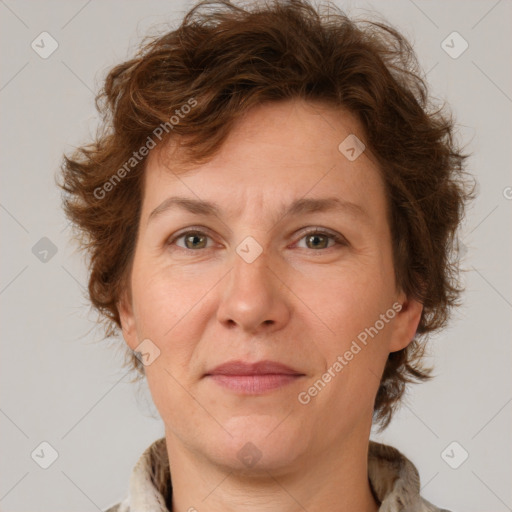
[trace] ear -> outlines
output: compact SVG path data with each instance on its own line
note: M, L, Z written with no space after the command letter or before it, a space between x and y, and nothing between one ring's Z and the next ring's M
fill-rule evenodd
M124 292L117 304L122 330L123 336L129 347L133 350L139 345L135 320L133 309L129 293Z
M389 348L391 353L392 352L398 351L408 346L415 336L420 320L423 309L423 305L415 299L407 298L403 293L399 302L402 305L394 320L393 327L393 333Z

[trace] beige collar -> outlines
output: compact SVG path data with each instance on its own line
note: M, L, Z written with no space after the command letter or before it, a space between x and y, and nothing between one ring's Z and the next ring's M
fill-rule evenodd
M371 486L377 499L380 503L379 512L450 512L444 509L440 509L430 503L420 496L420 481L418 471L411 461L393 447L372 441L369 442L368 475ZM142 455L132 471L129 496L122 502L110 508L105 512L168 512L165 501L165 496L169 494L170 476L167 451L165 438L161 438L148 447Z

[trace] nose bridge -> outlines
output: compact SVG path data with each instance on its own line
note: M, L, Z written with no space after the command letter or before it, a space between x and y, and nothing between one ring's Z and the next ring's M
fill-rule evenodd
M247 285L239 287L242 289L256 285L263 287L261 291L268 290L272 284L268 281L272 273L269 268L272 263L270 260L269 250L263 251L263 247L257 251L252 245L251 240L245 240L238 245L233 260L233 269L231 278L234 284Z
M251 239L241 242L233 256L233 267L226 280L218 313L218 320L227 325L237 324L243 330L255 332L270 327L279 328L286 322L289 316L289 306L283 288L271 267L270 254L256 247ZM253 251L259 251L258 255Z

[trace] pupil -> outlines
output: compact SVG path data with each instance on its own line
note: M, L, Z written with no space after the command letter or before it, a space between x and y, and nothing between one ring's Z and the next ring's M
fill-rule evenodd
M190 236L186 238L189 243L188 245L194 247L198 247L195 242L199 242L199 246L203 247L204 243L204 239L202 244L200 243L202 238L203 239L205 238L197 235L190 235ZM314 247L322 246L322 240L326 238L320 235L310 235L309 240L310 244ZM320 241L320 244L317 243Z
M204 245L204 244L195 245L195 242L200 241L203 237L196 235L189 235L191 236L187 237L187 241L189 242L189 246L192 246L192 248Z
M318 244L314 242L322 239L326 237L324 237L319 235L311 235L309 238L309 240L314 247L318 247ZM321 242L320 245L322 245Z

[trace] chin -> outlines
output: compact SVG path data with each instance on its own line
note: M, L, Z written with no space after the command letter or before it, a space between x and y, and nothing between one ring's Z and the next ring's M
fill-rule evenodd
M228 467L230 471L254 475L261 473L268 477L268 472L283 470L294 465L301 454L301 447L306 447L306 437L298 424L294 425L291 417L284 420L275 416L255 415L235 416L225 423L226 430L233 436L224 435L221 439L210 439L209 452L217 464Z

